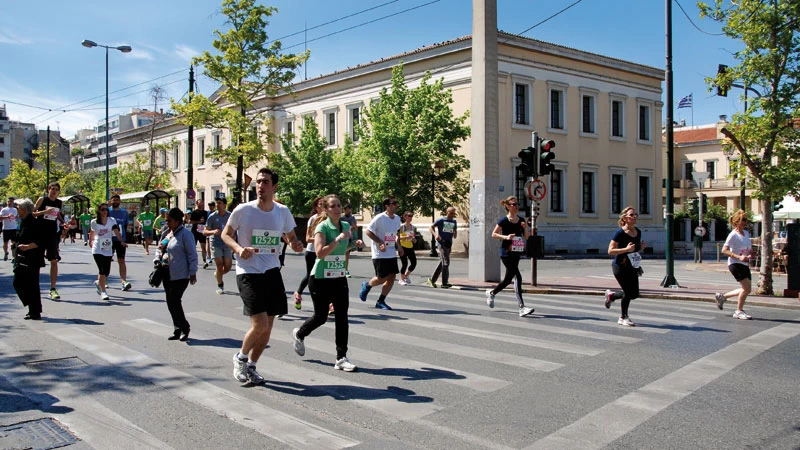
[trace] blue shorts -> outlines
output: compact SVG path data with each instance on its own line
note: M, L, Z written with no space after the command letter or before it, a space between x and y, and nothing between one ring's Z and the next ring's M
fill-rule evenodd
M142 238L144 239L148 239L153 240L154 236L154 230L144 230L143 228L142 233Z

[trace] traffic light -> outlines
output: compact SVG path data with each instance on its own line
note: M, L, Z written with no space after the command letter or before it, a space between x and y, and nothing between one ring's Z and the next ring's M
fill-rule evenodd
M556 145L553 140L540 140L540 150L539 161L540 159L539 175L542 176L547 175L553 172L555 168L551 161L556 157L553 151Z
M536 165L536 160L535 156L536 152L534 147L526 147L519 152L518 155L521 160L519 168L526 177L536 177L537 168Z
M727 97L728 86L721 86L718 82L716 85L717 95L721 97ZM720 75L724 75L727 71L728 65L719 64L718 66L717 79Z
M707 195L705 194L701 194L702 196L702 209L705 213L706 212L708 211L707 202Z
M687 203L687 213L690 215L694 215L698 213L698 206L699 200L696 198L691 198Z

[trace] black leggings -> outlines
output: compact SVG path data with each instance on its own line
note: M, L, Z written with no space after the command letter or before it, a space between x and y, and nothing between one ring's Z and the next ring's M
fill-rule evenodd
M613 300L621 299L621 317L625 318L628 317L628 308L631 300L638 298L639 294L639 284L638 273L631 265L627 264L623 266L616 264L612 264L612 271L615 278L623 291L616 291L612 293L611 298Z
M305 258L306 268L306 272L304 277L301 281L299 286L297 290L298 293L302 294L304 290L309 283L310 273L314 265L316 258L316 252L311 252L306 250L304 254Z
M521 253L509 252L508 256L501 257L501 261L506 268L506 272L502 281L491 291L493 295L495 295L500 292L513 282L514 284L515 295L520 308L524 307L524 303L522 297L522 278L518 268L521 255Z
M99 254L92 254L98 268L99 275L109 276L111 267L112 257Z
M404 254L400 257L402 265L401 264L400 274L405 275L407 267L409 273L414 271L416 267L417 261L415 251L413 248L405 248L404 246L403 250ZM408 264L410 260L410 265Z
M341 359L347 355L348 337L348 323L349 289L346 278L338 278L317 280L312 276L309 280L309 287L314 308L314 314L305 321L297 333L299 339L303 339L328 320L330 303L334 307L336 359Z
M189 279L180 279L178 280L164 280L163 283L166 296L166 301L173 323L175 331L186 333L190 332L190 326L185 316L182 305L182 297L189 284Z

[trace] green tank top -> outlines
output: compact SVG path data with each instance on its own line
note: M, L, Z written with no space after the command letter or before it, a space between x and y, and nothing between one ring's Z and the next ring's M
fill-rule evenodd
M339 278L344 277L346 269L346 258L345 254L349 244L349 240L343 240L337 246L327 257L316 259L312 272L316 280ZM340 220L341 232L334 224L329 218L317 225L314 232L314 238L317 233L322 233L325 239L325 246L333 242L340 233L348 231L350 228L350 224L344 221Z

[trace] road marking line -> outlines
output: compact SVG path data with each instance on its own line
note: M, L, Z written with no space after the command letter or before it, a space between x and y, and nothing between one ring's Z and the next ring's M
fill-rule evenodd
M76 327L64 327L48 330L49 334L56 338L99 357L134 374L168 390L172 394L208 409L243 426L250 428L270 438L296 448L317 449L321 448L334 449L358 445L359 442L265 406L183 372L167 366L143 354L123 346L108 341L101 337Z
M658 413L744 363L786 340L800 335L800 326L793 324L783 324L744 339L687 365L659 379L592 412L575 422L549 435L529 446L524 450L587 450L604 448L631 431Z

